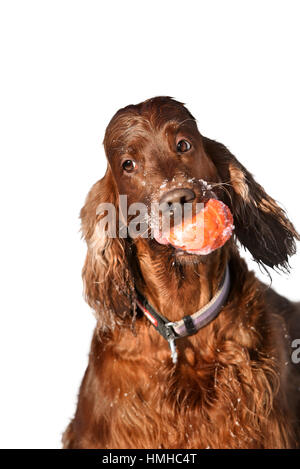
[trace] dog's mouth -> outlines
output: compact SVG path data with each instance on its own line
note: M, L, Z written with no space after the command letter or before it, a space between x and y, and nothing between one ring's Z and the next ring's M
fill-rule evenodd
M161 245L169 246L175 249L177 256L189 255L206 256L215 250L222 247L231 236L234 228L232 215L229 208L222 202L213 198L202 204L202 208L195 214L186 219L185 216L180 223L175 224L166 230L157 230L154 234L154 239Z

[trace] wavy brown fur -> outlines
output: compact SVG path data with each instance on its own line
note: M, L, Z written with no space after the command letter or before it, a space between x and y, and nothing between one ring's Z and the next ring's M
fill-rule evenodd
M93 338L88 366L80 390L76 413L63 436L64 448L293 448L299 446L299 366L291 364L291 339L300 337L299 314L296 305L281 297L257 280L240 257L233 238L222 248L207 256L178 256L174 249L146 239L109 239L98 227L97 205L101 202L113 202L118 208L118 194L127 194L129 200L147 203L160 197L161 181L168 180L166 191L180 183L193 188L201 198L201 179L211 182L216 193L231 209L235 218L236 235L257 261L268 266L286 268L288 259L295 249L294 240L298 235L284 213L255 181L248 171L220 144L201 137L191 114L179 103L169 98L161 97L119 110L108 126L104 143L109 162L107 173L91 190L81 214L83 231L88 245L87 257L83 271L86 299L97 314L97 327ZM168 345L143 316L136 315L134 288L138 287L154 307L171 320L180 319L183 314L191 314L208 302L216 290L228 261L231 273L231 288L228 300L218 317L195 335L178 341L179 359L177 366L172 363ZM170 143L179 133L192 138L194 151L192 160L176 157ZM134 178L121 174L117 161L125 153L136 158L144 172Z

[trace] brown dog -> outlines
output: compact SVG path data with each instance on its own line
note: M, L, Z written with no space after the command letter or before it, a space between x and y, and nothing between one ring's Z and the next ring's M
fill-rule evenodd
M259 265L288 269L288 257L294 253L297 233L283 211L227 149L221 144L200 135L194 118L182 104L168 97L158 97L119 110L108 125L104 141L108 164L106 175L92 187L81 213L83 232L89 249L83 271L86 299L97 314L97 326L92 343L89 362L80 390L76 415L64 433L63 442L66 448L291 448L299 446L300 365L292 364L292 340L300 337L300 313L294 304L281 297L255 278L239 255L235 239L248 249ZM100 217L97 208L102 202L112 202L118 211L119 195L128 195L128 205L141 201L147 206L167 198L168 203L202 202L213 196L228 205L234 217L235 235L220 248L205 256L187 253L168 244L161 244L154 238L110 237L98 228ZM196 330L185 321L187 335L176 340L178 359L172 361L168 341L155 328L138 307L137 290L152 310L174 322L191 315L214 299L223 281L227 264L230 272L230 287L217 315Z

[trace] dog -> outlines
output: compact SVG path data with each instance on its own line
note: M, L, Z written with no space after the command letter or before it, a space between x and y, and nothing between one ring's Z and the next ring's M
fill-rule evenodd
M171 448L261 448L299 448L300 408L300 366L292 361L293 341L300 336L300 306L284 298L258 280L240 256L239 249L245 247L261 267L289 271L289 257L295 253L299 235L285 213L255 180L251 174L222 144L201 135L194 118L183 104L171 98L162 96L120 109L113 117L105 131L104 146L108 162L106 174L92 188L81 211L82 229L87 245L87 255L83 271L86 300L96 314L97 324L92 341L88 365L80 389L76 413L63 435L63 448ZM167 206L202 203L212 199L225 204L233 214L234 234L222 246L206 254L189 252L165 242L158 236L120 236L120 229L114 236L100 223L104 216L97 208L102 204L112 204L121 219L120 195L125 195L128 205L140 203L149 208L151 204L164 200Z

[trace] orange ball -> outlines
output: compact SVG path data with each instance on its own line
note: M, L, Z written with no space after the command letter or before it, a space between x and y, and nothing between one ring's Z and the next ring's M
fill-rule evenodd
M234 228L233 223L233 217L229 208L221 201L214 199L210 199L205 203L204 208L190 219L184 221L181 225L177 225L171 229L168 238L169 243L175 247L196 254L208 254L214 250L220 248L231 236Z

